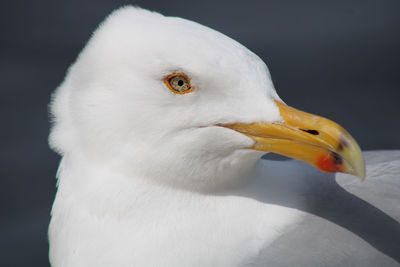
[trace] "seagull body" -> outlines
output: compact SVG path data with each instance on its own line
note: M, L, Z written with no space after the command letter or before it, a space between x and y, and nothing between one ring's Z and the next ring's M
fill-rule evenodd
M63 156L58 173L58 190L53 207L49 233L51 262L53 266L292 266L338 266L342 263L363 266L376 263L397 266L394 249L399 248L399 207L390 204L392 194L400 190L395 178L400 172L399 161L380 161L373 153L369 164L386 164L391 174L379 180L393 184L385 190L391 194L377 196L368 204L342 188L358 188L356 184L348 183L350 175L341 174L336 177L319 171L297 161L278 162L259 159L267 150L299 159L328 172L340 171L364 177L364 164L358 145L344 129L329 120L295 110L285 105L275 92L267 67L258 57L237 42L211 29L184 19L167 17L134 7L125 7L115 12L100 26L68 72L66 79L56 92L51 106L54 124L50 137L50 145ZM383 221L394 240L389 245L379 238L386 234L370 233L368 227L363 226L368 218L374 222ZM378 184L370 177L363 185L367 190ZM324 229L333 229L334 236L319 234ZM345 245L358 243L366 253ZM343 235L344 245L334 238ZM350 207L343 206L344 201L355 204ZM360 206L367 213L355 212ZM400 155L394 152L388 158ZM374 206L385 211L379 213Z

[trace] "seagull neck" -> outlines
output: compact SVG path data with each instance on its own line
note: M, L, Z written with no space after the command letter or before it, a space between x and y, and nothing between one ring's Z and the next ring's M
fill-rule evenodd
M129 202L133 202L139 199L146 199L151 200L151 196L156 195L157 199L162 195L168 196L172 194L174 198L185 198L195 195L212 195L237 188L249 182L252 174L253 168L257 161L257 157L253 156L248 157L248 160L241 162L240 166L235 166L222 170L227 174L218 178L218 172L215 177L211 177L214 181L210 183L202 184L202 181L191 180L193 184L187 183L183 184L163 182L153 178L145 177L137 173L133 174L128 174L109 165L89 160L85 155L72 155L66 155L63 157L58 176L59 178L59 187L69 187L77 193L80 192L84 198L91 196L101 201L105 199L115 200L119 199L125 203ZM216 180L222 181L220 183L214 182Z
M106 166L88 161L81 157L64 155L58 173L58 190L55 203L70 203L71 207L79 212L84 211L97 216L111 215L121 218L126 218L138 216L134 214L144 209L159 210L161 206L167 213L169 209L176 208L180 203L197 202L201 194L194 194L191 192L175 188L137 177L131 177L115 171ZM55 204L53 211L59 205Z

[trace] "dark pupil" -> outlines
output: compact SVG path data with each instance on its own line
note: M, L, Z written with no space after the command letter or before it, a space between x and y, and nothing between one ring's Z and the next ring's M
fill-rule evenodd
M183 80L179 80L178 83L179 86L183 86L184 83Z

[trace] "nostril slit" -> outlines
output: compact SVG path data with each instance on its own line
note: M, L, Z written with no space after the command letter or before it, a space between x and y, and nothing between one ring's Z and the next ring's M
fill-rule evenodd
M316 130L301 129L299 129L305 132L309 133L313 135L319 135L319 132Z

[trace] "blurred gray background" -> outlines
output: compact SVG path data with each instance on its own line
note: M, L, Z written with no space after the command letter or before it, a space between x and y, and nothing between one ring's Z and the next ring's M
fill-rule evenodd
M400 91L400 0L358 1L326 1L322 0L308 1L214 1L210 0L196 1L155 0L141 1L49 1L27 1L1 1L0 6L0 119L3 126L0 135L0 266L48 266L47 250L48 246L46 233L51 205L56 189L56 173L59 157L48 148L47 141L49 122L47 106L52 92L61 82L68 67L73 61L99 23L114 9L127 4L134 4L172 16L178 16L193 20L220 31L242 43L261 57L268 64L276 88L281 97L292 106L333 119L351 132L363 149L400 149L399 105Z

